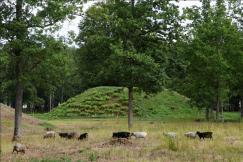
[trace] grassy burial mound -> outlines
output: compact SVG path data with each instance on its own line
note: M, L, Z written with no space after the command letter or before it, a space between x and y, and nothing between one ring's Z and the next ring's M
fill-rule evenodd
M14 127L14 109L5 105L1 103L0 104L1 111L0 115L2 131L1 133L4 135L12 135ZM29 131L32 131L37 129L41 127L41 125L44 125L44 123L38 119L35 118L23 113L22 116L23 134Z
M12 137L14 129L14 109L5 105L1 103L0 104L0 111L1 139L2 137L1 144L1 151L4 152L7 150L12 150L13 145L12 141ZM31 141L32 137L36 134L43 134L44 128L45 127L49 126L48 124L40 120L23 113L22 115L21 134L23 138L23 139L27 139Z
M97 88L92 88L68 100L64 103L60 105L47 115L53 117L77 117L81 116L90 117L104 117L127 116L127 107L128 93L126 88L116 87L95 87ZM148 96L142 92L135 89L134 100L134 112L135 116L139 117L158 118L169 118L173 117L178 118L195 118L198 112L197 109L191 107L189 103L189 99L175 92L167 90L151 96Z

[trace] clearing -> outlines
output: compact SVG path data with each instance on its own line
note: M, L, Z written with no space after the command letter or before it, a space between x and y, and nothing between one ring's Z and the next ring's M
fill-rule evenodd
M47 121L53 126L55 131L77 131L78 133L87 132L89 133L89 137L87 141L69 140L62 139L58 136L54 139L43 139L44 127L39 126L29 127L28 130L23 132L23 138L22 143L26 145L28 148L25 155L19 154L12 154L12 146L13 144L9 135L3 133L2 140L4 142L2 145L2 159L4 162L11 161L34 161L32 162L43 161L47 162L50 161L55 162L66 161L91 161L108 162L115 161L134 162L140 161L142 162L155 161L159 162L164 161L169 162L192 161L236 161L238 162L243 161L243 127L242 123L216 123L179 121L175 122L151 121L144 121L138 120L134 121L134 128L130 131L144 131L148 132L148 137L145 139L134 139L119 141L111 140L112 132L123 130L127 130L127 121L124 119L73 119L59 119ZM198 138L194 139L187 139L184 135L185 132L190 131L198 131L213 131L213 140L200 141ZM175 131L177 134L177 138L173 140L167 138L163 136L163 132L167 132L170 131Z

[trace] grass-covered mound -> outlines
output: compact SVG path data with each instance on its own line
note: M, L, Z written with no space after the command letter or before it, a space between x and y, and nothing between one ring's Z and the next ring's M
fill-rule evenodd
M92 88L68 100L64 103L55 108L52 112L47 115L50 117L77 117L81 116L90 117L103 117L126 116L127 112L127 108L128 92L126 88L118 87L95 87L97 88ZM148 96L141 92L135 89L134 96L134 113L136 117L160 118L164 119L165 118L196 118L198 113L197 109L191 107L189 103L189 99L177 93L172 91L166 90L154 95Z
M8 106L1 103L0 104L0 119L2 131L2 135L12 135L14 128L14 116L15 114L14 109ZM41 128L41 125L46 124L40 120L23 113L22 116L22 133L24 134L29 131L32 131L38 128Z

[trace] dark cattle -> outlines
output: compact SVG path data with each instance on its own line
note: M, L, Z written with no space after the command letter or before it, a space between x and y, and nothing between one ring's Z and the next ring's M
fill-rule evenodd
M81 133L78 139L79 140L87 139L88 137L88 133L83 133L82 135Z
M77 135L77 133L75 132L72 132L68 133L68 137L66 138L71 139L72 139L76 137Z
M113 132L113 136L111 137L116 138L130 138L131 137L131 133L129 132Z
M72 139L76 137L77 135L77 133L75 132L67 132L69 133L66 132L64 133L59 133L59 136L63 138Z
M196 133L199 137L201 139L209 138L212 139L212 134L214 133L210 132L199 132L197 131Z
M60 137L65 138L67 138L69 133L58 133Z

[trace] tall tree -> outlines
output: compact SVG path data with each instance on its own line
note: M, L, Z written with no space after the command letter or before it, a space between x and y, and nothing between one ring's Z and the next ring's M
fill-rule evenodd
M108 85L113 85L127 87L128 89L128 128L132 128L132 110L133 88L137 87L147 92L155 92L161 90L163 84L166 77L165 68L167 61L167 53L162 50L169 46L169 40L175 40L177 33L177 29L180 26L178 21L176 21L179 14L177 7L167 1L138 1L134 5L134 1L128 2L121 0L116 1L109 1L106 3L102 3L89 9L80 25L80 29L82 29L77 40L80 46L78 63L80 67L80 72L83 77L83 81L87 86Z
M1 19L0 25L2 30L1 39L7 40L7 47L11 62L14 67L13 71L15 84L16 93L15 100L15 123L13 140L19 140L21 134L20 130L22 110L23 93L25 88L25 84L28 79L29 70L34 69L43 59L43 51L42 51L45 46L46 36L48 31L52 31L56 30L60 22L66 19L67 17L71 19L74 13L80 13L80 6L80 1L58 0L44 0L40 1L32 0L20 0L12 1L8 0L6 1L0 2L0 21Z
M210 2L208 0L204 0L202 7L197 9L198 13L197 14L194 9L194 15L193 26L194 24L192 41L190 45L191 49L188 53L188 57L190 64L188 68L188 79L191 83L190 84L189 96L193 98L196 102L207 108L206 114L206 118L209 119L209 108L216 110L216 120L220 119L219 118L219 112L222 112L223 108L222 105L224 101L228 98L230 87L230 83L235 79L233 71L233 62L238 62L241 55L239 46L240 42L240 34L236 25L233 21L231 17L229 17L227 13L225 4L223 0L217 0L215 6L210 6Z

